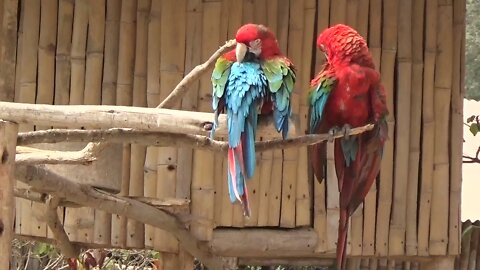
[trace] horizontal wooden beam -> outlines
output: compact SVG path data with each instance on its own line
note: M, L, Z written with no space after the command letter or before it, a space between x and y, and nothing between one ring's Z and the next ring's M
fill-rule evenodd
M214 230L212 239L209 244L214 255L228 257L238 257L240 265L246 262L257 262L261 261L270 262L280 262L281 260L290 261L305 260L317 261L320 259L335 259L335 251L324 253L316 253L315 248L319 238L313 228L283 229L246 229L220 228ZM348 258L353 258L357 257L379 259L388 259L406 261L410 261L427 262L438 257L426 256L348 256Z
M54 105L0 102L0 119L21 123L38 125L43 126L66 127L105 128L130 128L142 130L159 131L174 133L205 135L211 130L214 118L214 113L209 113L177 110L122 106L86 105ZM275 129L271 117L264 118L260 117L259 122L258 135L268 137L282 137ZM215 133L216 136L228 136L227 128L226 115L222 114L219 118L219 126ZM290 134L295 134L295 124L291 121Z

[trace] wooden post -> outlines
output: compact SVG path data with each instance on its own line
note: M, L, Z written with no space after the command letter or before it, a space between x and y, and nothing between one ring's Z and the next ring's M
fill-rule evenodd
M16 145L16 138L18 130L17 124L0 120L0 152L1 156L0 163L0 270L8 270L11 256L11 244L14 233L14 211L15 207L13 189L14 189L15 181L13 176L14 172L15 151Z

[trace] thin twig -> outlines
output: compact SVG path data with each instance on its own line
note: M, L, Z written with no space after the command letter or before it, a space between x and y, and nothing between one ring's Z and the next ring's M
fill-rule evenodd
M468 160L463 160L463 163L469 164L470 163L480 163L480 147L477 148L479 149L477 149L475 157L463 155L463 158Z
M222 46L205 62L201 64L196 66L193 70L188 73L165 99L156 107L159 108L173 108L178 101L183 97L188 90L188 87L195 81L204 73L208 70L209 67L213 66L216 60L224 53L229 49L236 45L236 41L233 39L228 41Z

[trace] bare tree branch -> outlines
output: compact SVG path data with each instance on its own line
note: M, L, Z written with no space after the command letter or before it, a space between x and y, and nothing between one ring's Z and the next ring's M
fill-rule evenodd
M46 221L49 227L53 234L57 246L60 250L63 255L67 258L76 258L81 252L73 246L68 237L59 219L57 212L57 208L60 202L60 198L55 196L49 196L46 201L45 209L45 213Z
M195 81L212 66L219 57L229 49L236 45L236 41L233 39L228 41L222 46L205 62L201 64L196 66L193 70L188 73L165 99L156 108L173 108L178 101L185 95L188 90L188 86L192 84Z
M17 154L15 160L16 164L88 164L96 160L100 152L106 148L107 144L95 143L88 143L82 150L76 151L58 151L46 150L35 148L22 146L18 146L16 149Z
M470 163L480 163L480 147L477 148L479 149L477 149L475 157L474 157L463 155L464 161L463 159L463 163L469 164Z
M15 173L16 179L29 185L37 190L68 199L73 202L81 205L90 207L130 218L145 224L151 225L169 232L178 239L181 247L204 263L210 269L215 270L219 270L223 269L223 263L218 257L214 257L207 246L196 239L177 218L172 215L147 204L131 199L99 191L89 186L76 183L69 180L47 169L41 165L21 165L16 167Z

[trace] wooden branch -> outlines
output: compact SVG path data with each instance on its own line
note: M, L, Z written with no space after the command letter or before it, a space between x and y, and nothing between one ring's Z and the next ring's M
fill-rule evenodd
M188 232L184 225L173 216L165 212L147 204L134 200L98 191L92 187L72 182L47 169L42 165L21 165L16 167L15 175L18 180L27 184L38 190L57 196L67 198L71 201L79 204L130 218L146 224L154 226L170 232L179 240L180 244L184 249L204 263L209 269L216 270L222 269L223 264L219 258L212 256L207 247L203 245Z
M188 91L188 87L200 77L204 73L212 66L213 66L218 58L229 49L236 45L235 39L233 39L228 41L222 46L205 62L197 66L184 77L180 82L167 97L160 104L157 108L173 108L177 102L179 102L186 93Z
M214 115L210 113L175 110L125 106L85 105L54 105L0 102L0 119L8 120L19 123L26 123L47 126L81 126L87 128L130 128L144 130L186 134L207 135L207 132L211 130L213 123ZM280 138L280 134L274 128L272 117L260 117L257 131L260 136L269 137L276 137ZM226 115L222 114L219 118L220 125L215 134L220 137L225 137L228 133L227 128ZM291 134L295 134L295 123L290 120L291 130Z
M54 196L49 196L46 201L45 214L47 224L52 232L56 242L57 247L58 247L63 255L67 258L76 258L80 254L79 250L74 247L70 241L59 219L57 212L57 208L59 205L61 198Z
M19 133L17 144L22 145L41 143L76 142L85 142L87 141L96 142L126 143L159 146L188 146L198 149L203 149L220 152L226 152L228 148L228 143L224 141L213 140L205 136L200 135L178 134L163 132L156 132L128 129L121 129L116 128L104 130L76 130L56 129ZM259 142L256 142L256 148L257 152L262 152L277 149L282 149L298 147L322 142L332 138L339 138L345 135L341 132L331 136L328 134L317 134L305 135L284 140L282 139L277 139ZM373 123L368 125L351 129L348 135L356 135L373 129Z
M107 144L93 143L88 143L82 150L76 151L59 151L45 150L36 148L20 146L16 148L17 155L15 160L16 164L83 164L87 165L96 160L100 152L106 148Z
M32 201L43 203L45 203L47 196L46 194L33 191L29 189L19 188L15 188L14 191L14 196L20 198L26 199Z
M480 152L480 147L477 148L479 149L477 149L475 157L465 155L461 156L464 158L463 163L467 163L465 164L472 163L480 163L480 156L479 158Z

